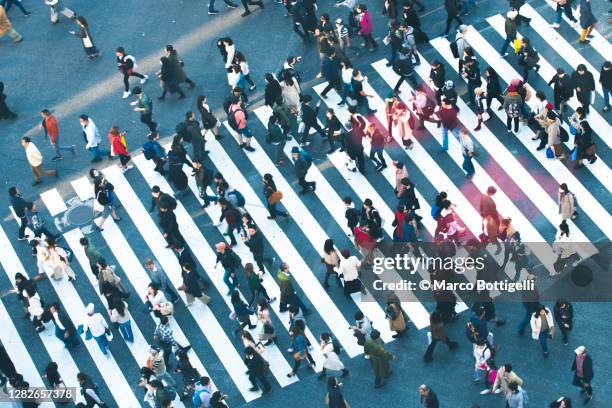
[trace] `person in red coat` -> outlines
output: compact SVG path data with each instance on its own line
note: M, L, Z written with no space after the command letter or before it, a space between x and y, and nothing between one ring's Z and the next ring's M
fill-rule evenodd
M129 165L131 158L127 149L124 133L120 133L118 126L113 126L110 130L108 135L113 157L114 156L119 156L120 163L119 166L124 172L133 168L133 165Z
M71 151L74 156L76 154L75 145L67 146L61 146L59 143L59 129L58 125L57 120L51 113L48 109L41 110L42 122L39 126L45 131L45 135L49 137L50 142L56 153L55 157L52 158L53 161L57 161L63 159L61 152L62 150L67 151Z

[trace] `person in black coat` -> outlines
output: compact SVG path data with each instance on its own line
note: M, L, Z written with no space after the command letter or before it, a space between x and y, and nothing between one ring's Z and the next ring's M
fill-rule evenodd
M612 92L612 62L606 61L602 66L600 73L600 77L599 81L601 84L604 96L604 106L603 111L606 112L610 109L610 96Z
M450 27L453 20L457 21L458 26L464 23L460 17L461 9L461 0L444 0L444 6L447 14L445 30L441 36L447 36L450 30Z
M234 331L235 336L246 327L250 330L254 329L256 326L251 324L250 317L254 313L242 299L238 290L233 290L231 293L231 301L234 313L235 313L236 319L241 325Z
M467 80L469 104L474 106L476 103L474 90L482 85L479 65L477 61L474 57L466 57L464 63L462 76Z
M398 205L402 205L406 207L409 211L413 211L420 208L419 203L416 197L415 192L414 186L410 179L406 177L400 181L404 187L401 193L398 197Z
M562 115L566 108L567 103L569 99L573 96L574 90L570 77L566 74L563 68L558 68L555 75L551 79L548 83L548 85L553 87L554 103L554 109Z
M49 318L52 320L55 326L55 336L62 340L67 348L77 347L80 344L78 339L77 330L69 317L61 308L58 303L54 303L49 306L48 313Z
M414 29L416 31L421 31L421 22L416 12L413 7L413 2L409 1L403 4L402 15L401 17L403 22ZM421 3L421 8L424 9Z
M570 398L562 396L557 399L549 404L549 408L572 408L572 403Z
M363 133L354 128L352 122L348 122L345 124L346 132L347 130L345 141L346 148L346 152L350 159L356 161L357 167L362 174L365 174L365 164L364 149L362 141Z
M424 408L439 408L439 402L436 393L428 386L424 384L419 386L419 391L421 406Z
M186 96L183 92L180 87L179 81L172 67L168 58L164 56L160 58L161 64L161 69L158 75L161 81L163 90L162 95L157 98L160 100L164 100L166 95L168 91L172 94L179 92L179 99L185 98Z
M502 96L501 87L498 74L493 68L487 67L484 72L484 75L487 82L486 85L486 99L487 111L491 117L493 113L491 109L491 103L494 98L497 99L500 104L498 110L503 109L503 103L504 101Z
M273 108L275 103L279 105L283 104L282 91L281 86L279 82L272 73L266 73L265 78L266 84L264 98L265 104L271 108Z
M333 153L336 149L335 142L340 142L340 151L345 151L345 145L342 126L333 109L329 108L326 113L326 129L328 140L330 144L330 149L327 154Z
M184 291L186 295L187 306L190 306L194 301L196 299L200 300L202 303L206 304L210 302L211 298L204 293L201 286L201 279L196 272L192 267L190 263L186 263L186 264L182 266L182 275L183 283L180 289Z
M158 219L161 230L162 228L163 235L167 242L167 248L172 248L178 246L184 245L185 241L180 231L174 212L168 208L160 207L158 214Z
M224 270L223 280L228 288L228 294L229 296L238 285L238 281L236 276L236 272L241 263L241 261L237 254L223 242L215 244L215 248L217 252L216 256L215 269L219 263L220 263Z
M159 186L153 186L151 190L151 204L149 208L149 213L152 213L157 206L163 206L168 209L174 211L172 210L176 209L177 204L176 200L169 194L162 192Z
M9 193L10 203L13 208L15 215L19 218L20 222L20 226L18 234L18 240L22 241L27 239L30 236L25 234L25 231L28 223L27 218L25 214L25 210L26 202L22 197L17 187L11 186L8 191Z
M196 263L191 251L189 247L187 247L184 243L180 243L182 244L174 247L175 252L178 259L179 264L182 268L186 265L190 265L194 271L196 267Z
M0 384L4 385L8 379L15 378L18 374L10 356L9 355L4 346L0 342L0 371L4 377L0 379Z
M581 104L586 114L590 112L589 108L591 101L591 94L595 89L595 84L593 74L589 72L584 64L579 64L573 74L571 78L574 88L576 91L576 97Z
M189 166L193 168L193 166L186 156L186 152L180 141L174 140L171 149L168 155L169 168L168 175L169 179L177 190L179 190L179 194L184 195L188 193L188 180L186 175L183 170L183 164L188 163Z
M245 237L244 244L249 248L258 267L260 272L263 273L265 272L263 263L265 259L264 256L264 240L263 235L258 229L256 225L252 224L247 229L248 240Z
M568 333L572 330L573 324L573 306L566 299L561 298L556 301L553 312L555 320L561 332L564 345L568 346Z
M592 399L593 393L591 383L594 376L592 357L588 354L585 346L580 346L574 350L576 354L571 369L574 373L573 385L580 387L584 391L585 397L584 403L587 404ZM580 376L578 364L581 362L582 366L582 372Z
M213 171L197 161L192 162L194 168L196 184L198 188L200 198L202 198L204 202L201 208L205 208L209 206L211 201L216 202L218 201L218 197L213 195L208 195L207 188L212 184L213 180Z
M185 120L183 123L183 131L187 134L189 134L189 141L193 147L193 155L192 160L201 163L203 159L206 152L205 147L206 140L202 135L202 130L194 112L190 111L185 114Z
M254 392L259 390L261 388L263 394L267 394L271 391L271 387L266 377L267 367L267 363L259 353L257 353L253 347L248 347L244 348L245 358L244 362L248 370L248 376L253 388L249 390Z
M5 87L3 82L0 82L0 120L7 119L12 119L17 118L17 114L16 114L10 110L6 103L6 99L7 97L5 93L4 92L4 87Z
M323 129L320 125L317 119L318 112L320 107L320 101L318 101L314 109L309 105L312 100L312 95L307 94L302 97L302 121L304 125L304 128L300 145L302 147L308 146L310 143L307 139L309 136L310 129L313 128L319 133L324 140L326 139L326 135Z
M431 69L429 74L429 78L430 78L436 91L436 99L439 105L440 103L440 99L444 85L446 80L445 75L445 69L443 65L437 59L433 59L431 63Z
M400 93L399 89L402 83L407 80L412 84L413 88L417 88L418 84L415 78L413 65L412 58L412 54L410 49L406 47L401 47L398 54L398 58L394 64L393 69L400 77L395 85L393 90L396 95Z
M327 85L321 93L321 97L326 98L329 91L333 88L340 94L341 88L340 65L339 60L336 55L336 53L332 48L327 54L323 61L322 71L324 78L328 81Z
M371 199L368 198L364 200L362 210L360 223L367 226L368 232L371 238L377 241L382 240L383 234L382 225L382 221L379 213L377 209L373 207L373 204Z

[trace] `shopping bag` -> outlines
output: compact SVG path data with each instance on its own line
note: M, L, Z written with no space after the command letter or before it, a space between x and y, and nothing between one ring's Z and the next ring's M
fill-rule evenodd
M577 147L574 147L571 152L570 158L572 161L576 161L577 159L577 151L578 151Z
M551 159L555 157L555 155L553 149L551 147L547 147L546 152L546 157Z
M517 54L519 53L521 45L521 40L517 38L515 38L513 42L513 45L514 53Z

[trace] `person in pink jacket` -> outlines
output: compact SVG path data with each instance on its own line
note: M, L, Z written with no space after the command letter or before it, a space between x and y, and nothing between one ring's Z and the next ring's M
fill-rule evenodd
M364 41L362 45L364 47L370 46L369 50L374 51L378 49L378 46L372 36L373 28L372 22L370 14L365 5L361 4L356 6L356 10L359 15L359 22L360 28L358 34L362 36Z

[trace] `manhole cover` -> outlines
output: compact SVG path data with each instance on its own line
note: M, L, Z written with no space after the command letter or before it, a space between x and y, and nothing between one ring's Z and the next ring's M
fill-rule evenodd
M91 224L94 216L94 211L92 206L87 203L83 203L81 204L75 205L69 208L66 213L66 220L67 224L77 227L82 227Z

